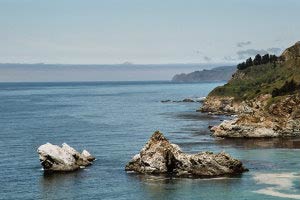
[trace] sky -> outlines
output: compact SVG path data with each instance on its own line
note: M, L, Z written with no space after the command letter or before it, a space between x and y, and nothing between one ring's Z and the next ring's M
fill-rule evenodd
M235 63L258 53L265 53L280 54L286 47L290 46L300 39L300 11L300 0L294 0L162 0L43 0L0 0L0 63L50 63L73 64L110 64L125 63L148 64L185 63Z
M300 1L296 0L166 0L153 0L149 1L143 0L0 0L0 62L43 63L102 64L130 62L135 63L188 63L221 62L235 61L253 50L265 50L274 48L275 52L288 46L300 40L300 11Z

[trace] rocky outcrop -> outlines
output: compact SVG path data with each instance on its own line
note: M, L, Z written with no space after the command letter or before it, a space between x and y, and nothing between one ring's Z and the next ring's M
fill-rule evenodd
M243 105L237 102L235 102L233 97L226 97L212 96L208 96L204 101L202 107L198 110L196 111L201 112L205 112L210 114L223 115L229 115L236 114L247 108L242 108Z
M162 100L161 103L203 103L205 99L205 97L200 97L196 98L186 98L182 100L173 100L173 101L169 99L165 100Z
M239 174L245 172L247 170L240 161L233 158L229 155L223 152L221 153L215 154L211 152L203 152L196 154L189 154L183 153L180 149L178 145L170 143L164 136L163 134L158 131L152 135L150 139L142 149L139 154L135 155L130 162L126 165L125 170L128 171L132 171L143 174L160 174L177 176L184 177L211 177L229 175Z
M267 137L287 137L300 136L300 97L299 94L297 94L278 97L276 101L272 103L271 95L262 95L257 98L250 101L245 101L241 102L237 108L241 109L236 112L239 115L235 119L223 121L220 125L212 127L211 130L214 136L221 137L244 137L248 138Z
M85 167L92 164L92 162L96 159L89 152L85 150L84 149L82 153L77 152L76 150L65 143L62 144L62 147L57 146L50 143L46 143L46 144L40 146L37 151L39 155L39 157L41 164L46 171L73 171L83 167Z
M299 41L294 44L296 45L292 45L294 46L288 48L282 53L281 57L285 58L284 59L284 60L288 60L300 58L300 41Z

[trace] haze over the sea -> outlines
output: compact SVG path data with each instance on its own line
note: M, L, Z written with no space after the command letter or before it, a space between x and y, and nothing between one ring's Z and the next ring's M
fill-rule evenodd
M0 63L94 64L118 64L122 63L149 64L194 63L208 64L204 68L210 68L217 63L221 65L234 64L258 53L280 54L283 49L299 40L300 26L298 22L300 15L299 9L300 1L296 0L275 1L271 0L230 0L226 1L210 0L167 0L163 1L155 0L150 1L128 0L91 0L87 1L73 0L53 0L49 1L31 0L0 0L0 7L0 41ZM0 67L0 81L61 81L60 75L67 80L153 80L170 79L174 74L182 72L190 72L203 67L195 67L189 68L183 65L182 70L174 70L158 67L155 73L138 69L128 72L121 71L108 73L104 72L95 73L88 68L83 68L75 74L65 68L52 72L53 68L48 68L44 65L42 69L48 71L48 73L27 68L16 71Z

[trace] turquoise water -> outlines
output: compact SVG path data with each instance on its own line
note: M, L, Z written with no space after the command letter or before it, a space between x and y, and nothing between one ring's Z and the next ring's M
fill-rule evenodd
M208 92L221 83L175 84L167 82L111 82L98 83L0 83L0 199L219 199L300 199L300 158L300 139L281 140L277 139L255 140L224 140L212 138L207 127L218 123L226 117L209 116L194 111L201 105L197 103L163 103L159 101L168 99L179 100L189 97L193 98L206 96ZM128 174L124 170L124 166L143 146L155 130L160 130L174 143L179 144L184 151L192 153L200 151L225 151L242 160L251 171L238 177L211 179L189 179L169 178ZM96 156L97 160L91 167L75 172L63 174L44 174L41 168L36 150L40 145L47 142L58 144L65 142L79 150L86 149Z

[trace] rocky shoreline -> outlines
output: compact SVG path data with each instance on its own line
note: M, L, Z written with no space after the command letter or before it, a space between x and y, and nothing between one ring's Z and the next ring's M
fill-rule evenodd
M233 75L231 80L226 84L216 88L208 95L199 111L211 114L224 115L237 115L234 119L225 121L218 125L211 128L213 136L220 137L244 138L281 137L293 137L300 136L300 72L299 68L300 64L300 42L297 42L296 44L286 49L279 57L267 54L263 56L257 55L253 61L251 57L247 61L239 64L237 72Z
M216 96L207 98L200 110L202 112L206 112L211 114L226 115L236 115L235 119L223 121L220 125L215 126L210 129L213 133L212 135L218 137L241 137L250 138L273 137L291 137L300 136L300 98L298 94L288 95L273 103L271 102L271 95L266 94L249 101L235 102L233 98L229 97L216 97Z
M187 154L181 151L178 145L170 143L160 131L156 131L151 137L144 147L141 149L140 153L135 155L125 168L126 171L131 171L142 174L165 175L169 175L179 177L193 177L197 178L206 177L213 177L231 175L236 175L248 171L239 160L233 158L229 155L223 152L216 154L209 152L201 152L197 154Z

